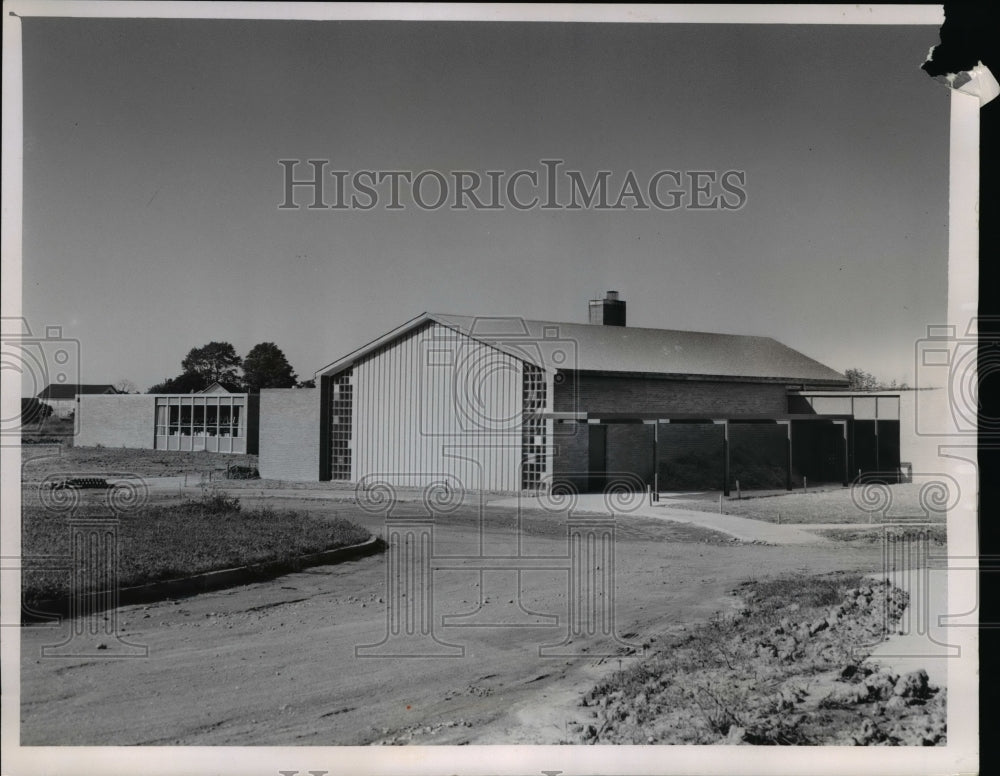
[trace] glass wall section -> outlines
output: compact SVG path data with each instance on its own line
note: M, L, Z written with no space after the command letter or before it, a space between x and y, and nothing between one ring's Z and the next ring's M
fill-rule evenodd
M155 426L156 449L242 453L246 453L246 417L247 395L243 394L215 395L164 395L156 397Z
M332 378L330 432L331 456L330 460L332 480L350 480L352 475L352 451L351 447L353 408L353 387L351 379L353 371L348 370Z

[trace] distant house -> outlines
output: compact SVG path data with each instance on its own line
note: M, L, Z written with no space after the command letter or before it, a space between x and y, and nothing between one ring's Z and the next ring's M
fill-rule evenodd
M214 382L197 393L204 394L228 394L233 393L219 382Z
M71 417L76 411L80 395L119 394L114 386L109 384L50 384L39 393L36 398L52 407L54 416L63 419Z

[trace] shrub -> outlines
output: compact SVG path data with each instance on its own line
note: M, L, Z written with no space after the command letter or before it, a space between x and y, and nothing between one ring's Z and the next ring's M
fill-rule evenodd
M51 406L38 400L37 398L32 397L21 399L21 422L23 426L32 423L40 423L48 418L53 414L53 410Z
M241 512L241 506L239 498L234 496L229 496L221 491L214 490L204 492L200 498L188 501L185 506L191 511L199 511L208 516L221 516Z
M259 470L253 466L236 465L227 467L226 474L227 479L239 480L260 479Z

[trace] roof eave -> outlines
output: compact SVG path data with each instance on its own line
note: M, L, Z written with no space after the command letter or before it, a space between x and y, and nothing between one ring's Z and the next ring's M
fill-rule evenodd
M332 363L315 372L315 379L336 374L345 370L370 353L429 322L432 322L462 335L543 369L554 374L555 370L526 357L523 353L503 346L502 342L496 342L473 334L447 318L433 313L425 312Z
M431 320L435 320L431 314L426 312L417 316L374 340L358 348L339 359L318 370L313 374L316 379L338 373L349 367L369 353Z
M646 379L665 379L693 381L747 382L807 385L821 385L835 387L847 387L849 383L848 379L826 378L808 378L801 376L765 376L743 375L723 375L707 373L678 373L622 371L594 369L559 369L565 372L575 372L586 375L595 375L613 377L626 377Z

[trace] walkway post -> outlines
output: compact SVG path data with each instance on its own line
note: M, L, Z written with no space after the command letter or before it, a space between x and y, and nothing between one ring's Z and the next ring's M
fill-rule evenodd
M724 430L723 447L723 474L724 478L723 485L723 495L727 497L730 495L729 481L730 477L729 435L729 420L713 420L712 422L717 425L721 424Z
M843 452L843 486L846 487L849 485L849 455L848 432L848 425L846 420L841 421L834 421L842 426Z
M792 491L792 469L793 463L792 452L792 433L791 420L778 421L778 423L786 426L787 435L786 454L786 491Z
M651 502L658 501L658 496L659 492L657 464L658 458L658 440L659 420L654 419L653 424L652 466L652 487Z

